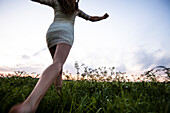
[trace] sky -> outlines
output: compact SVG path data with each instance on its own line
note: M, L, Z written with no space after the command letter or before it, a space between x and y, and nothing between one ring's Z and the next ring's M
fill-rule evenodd
M156 66L163 66L170 67L170 4L170 0L80 0L79 8L91 16L101 16L108 12L109 18L105 20L97 22L93 22L87 21L79 17L76 17L75 26L75 32L74 43L64 67L64 71L67 71L71 73L75 73L74 64L76 60L80 64L84 63L87 67L96 68L104 66L108 68L114 66L118 71L137 74L142 73ZM47 6L27 0L0 0L0 68L0 72L26 71L28 73L36 72L37 73L41 73L53 62L46 44L46 33L49 26L53 21L54 15L53 9Z

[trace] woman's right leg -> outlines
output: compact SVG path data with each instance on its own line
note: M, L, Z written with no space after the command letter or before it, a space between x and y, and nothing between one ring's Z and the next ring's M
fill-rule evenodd
M54 82L55 87L57 91L60 91L61 90L62 86L62 70L59 75L58 77L57 75L57 78ZM49 49L52 59L54 60L54 56L56 49L56 47L58 45L54 45L56 46L53 46ZM61 93L62 92L60 92L60 93Z
M52 84L59 74L61 72L63 64L64 64L71 48L71 46L67 44L57 44L56 51L54 57L53 64L48 67L43 73L41 77L37 83L35 87L27 99L18 107L19 106L15 107L15 106L10 110L11 112L16 111L16 113L26 113L35 112L41 100L45 94L46 92ZM26 111L25 111L27 107L29 110L28 105L30 108L30 110Z

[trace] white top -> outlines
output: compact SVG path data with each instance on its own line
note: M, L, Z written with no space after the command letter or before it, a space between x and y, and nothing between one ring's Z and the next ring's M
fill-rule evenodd
M88 19L91 17L83 12L84 11L79 10L72 14L67 15L65 14L61 11L61 7L58 1L59 0L31 0L37 2L38 2L42 4L47 5L53 8L54 9L54 13L55 17L54 18L54 22L58 22L56 21L63 22L68 22L72 24L73 26L74 24L75 18L79 13L79 16L82 15L80 16L85 18L83 19Z
M72 13L74 14L70 14L68 15L67 13L67 15L62 12L61 10L61 6L59 4L58 0L55 0L56 2L55 6L53 7L55 16L54 18L54 22L59 21L69 22L70 23L74 25L75 18L78 14L78 12Z
M86 14L82 11L78 9L78 10L71 14L65 14L61 11L61 7L58 1L59 0L31 0L42 4L47 5L53 8L54 10L54 15L55 15L53 23L50 26L47 32L46 37L47 44L49 48L50 48L55 45L59 43L66 43L72 46L73 45L74 37L74 26L75 18L77 15L87 20L90 19L90 16Z

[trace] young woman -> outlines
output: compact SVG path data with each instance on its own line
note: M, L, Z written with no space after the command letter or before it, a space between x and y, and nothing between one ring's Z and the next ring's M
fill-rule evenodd
M46 37L47 45L53 59L53 63L43 72L41 77L37 83L35 87L31 93L25 101L11 108L10 113L34 113L36 110L39 104L46 92L52 84L54 81L56 88L56 90L59 90L62 86L62 69L71 48L73 44L74 38L74 25L75 17L78 16L84 19L92 21L92 22L97 21L108 18L108 16L107 12L104 16L99 17L97 16L90 16L86 14L78 8L78 4L79 0L78 1L74 0L31 0L39 3L47 5L53 8L54 10L55 17L53 22L50 26L47 32Z

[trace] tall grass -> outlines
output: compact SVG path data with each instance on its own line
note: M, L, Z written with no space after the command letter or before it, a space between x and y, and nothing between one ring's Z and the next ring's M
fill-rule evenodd
M169 113L170 101L170 83L142 82L137 83L133 82L122 82L118 81L108 82L98 82L81 80L79 81L63 81L63 88L62 92L63 94L62 98L56 95L56 91L54 85L52 85L41 102L37 110L37 113ZM30 93L34 87L38 79L29 77L10 77L5 78L0 78L0 113L7 113L10 107L25 100Z

